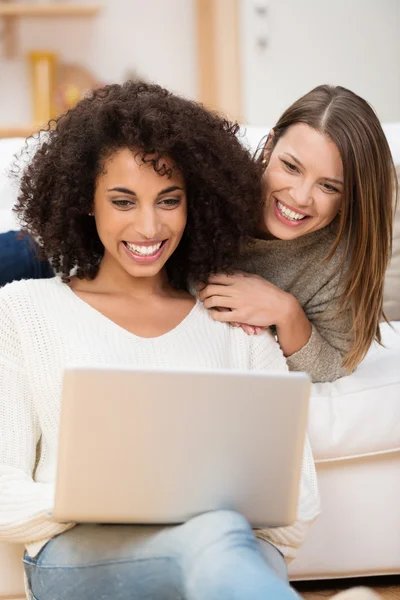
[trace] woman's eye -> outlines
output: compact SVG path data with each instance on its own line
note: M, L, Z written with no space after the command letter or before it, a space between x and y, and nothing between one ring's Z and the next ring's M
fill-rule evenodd
M180 203L180 199L176 198L168 198L160 201L160 204L166 207L167 208L173 208L179 204Z
M120 208L128 208L132 205L133 205L132 201L125 199L117 199L112 201L113 205L114 205Z
M288 162L290 161L283 160L282 161L287 168L292 172L296 172L297 170L297 166L292 163Z
M329 184L323 184L324 189L329 192L334 193L339 193L339 190L333 186Z

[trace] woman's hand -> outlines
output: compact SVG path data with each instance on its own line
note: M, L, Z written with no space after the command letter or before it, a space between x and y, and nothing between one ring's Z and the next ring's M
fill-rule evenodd
M243 326L246 332L250 334L272 325L276 326L278 339L284 354L288 356L301 349L307 342L311 334L311 325L296 298L290 294L258 276L240 272L236 272L232 275L219 274L211 276L206 284L197 286L199 298L210 312L214 320ZM252 327L248 330L244 325Z
M206 285L198 286L199 298L210 311L213 318L218 321L245 324L264 328L273 325L277 326L286 320L291 307L293 297L259 276L240 272L237 272L233 275L218 274L211 276ZM221 312L220 308L229 309Z

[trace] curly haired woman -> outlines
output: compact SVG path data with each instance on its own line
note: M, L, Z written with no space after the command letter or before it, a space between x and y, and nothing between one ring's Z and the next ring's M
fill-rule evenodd
M178 527L62 525L48 519L52 508L62 376L65 366L71 362L92 365L144 365L288 371L281 349L269 333L249 338L243 331L211 320L208 311L187 292L187 282L204 278L221 269L230 269L256 218L254 198L260 197L260 169L238 142L236 126L157 86L128 83L99 89L58 120L38 148L23 174L17 210L27 230L37 239L59 276L51 279L14 282L0 290L0 540L25 544L24 568L31 597L37 600L145 599L287 599L297 597L287 582L284 557L292 558L319 510L314 465L306 444L297 523L289 527L253 532L243 517L229 510L203 514Z

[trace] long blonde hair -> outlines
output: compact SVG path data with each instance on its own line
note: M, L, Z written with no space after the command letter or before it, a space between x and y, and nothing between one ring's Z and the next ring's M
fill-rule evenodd
M343 289L339 313L347 309L351 310L353 321L352 333L353 343L342 365L349 371L353 370L364 357L374 339L381 343L379 323L382 318L386 318L383 312L383 293L385 272L391 255L393 216L397 201L398 188L396 174L389 146L377 116L369 104L350 90L337 86L321 85L299 99L284 112L274 128L273 146L292 124L304 123L326 135L336 144L342 159L344 175L343 205L338 220L338 232L334 243L325 260L329 260L343 242L344 250L342 269L347 262L342 283Z

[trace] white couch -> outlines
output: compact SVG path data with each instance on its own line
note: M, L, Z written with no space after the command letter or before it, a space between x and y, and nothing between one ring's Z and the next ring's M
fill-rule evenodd
M354 374L330 384L318 384L313 386L309 423L309 434L316 461L322 502L322 513L312 529L309 538L296 559L290 566L291 579L316 579L400 573L400 326L399 322L393 324L394 330L386 324L381 325L385 348L374 345L363 362ZM21 561L22 547L0 543L0 599L24 597ZM0 233L18 225L11 211L16 192L4 176L4 169L11 162L12 154L20 149L23 140L0 140ZM400 165L400 123L386 128L396 162ZM248 130L248 140L253 145L258 142L264 130Z

